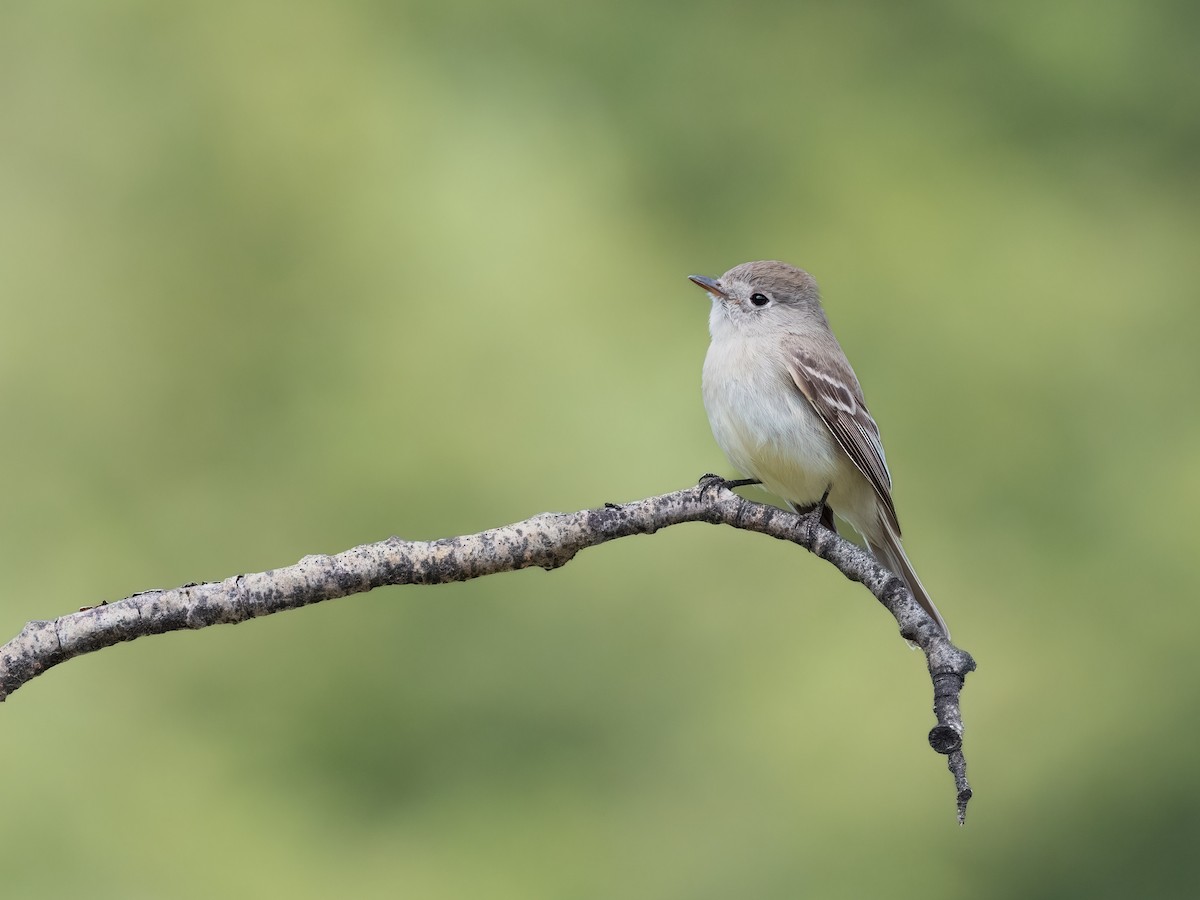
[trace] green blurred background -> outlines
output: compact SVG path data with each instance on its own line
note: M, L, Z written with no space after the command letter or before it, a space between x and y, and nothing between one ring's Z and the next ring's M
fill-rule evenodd
M965 830L955 825L952 780L924 740L933 720L924 665L868 594L802 551L752 534L693 525L588 551L561 571L516 573L450 587L390 589L244 625L144 640L70 662L28 685L4 705L0 880L6 897L794 898L1195 896L1199 875L1195 549L1200 430L1195 410L1200 271L1198 6L1186 2L593 4L509 2L46 3L0 7L0 416L4 422L0 632L143 589L266 569L392 535L431 538L676 489L727 466L709 435L698 391L708 303L684 278L756 258L786 258L813 271L885 435L910 552L961 643L981 664L963 694L974 801Z

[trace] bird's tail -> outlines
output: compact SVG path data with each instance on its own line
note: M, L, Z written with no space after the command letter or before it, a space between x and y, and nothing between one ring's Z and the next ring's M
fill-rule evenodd
M938 623L948 639L950 635L948 628L905 554L898 531L886 518L881 516L882 526L880 542L868 538L868 547L879 562L903 580L918 603Z

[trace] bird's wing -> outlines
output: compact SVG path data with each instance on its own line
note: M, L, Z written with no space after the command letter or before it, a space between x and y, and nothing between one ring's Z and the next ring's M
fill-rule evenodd
M794 342L787 347L786 359L788 368L794 383L829 429L849 458L871 484L898 534L899 526L891 496L891 477L885 459L878 428L865 405L857 379L847 365L836 359L830 359L828 354L818 362L817 357Z

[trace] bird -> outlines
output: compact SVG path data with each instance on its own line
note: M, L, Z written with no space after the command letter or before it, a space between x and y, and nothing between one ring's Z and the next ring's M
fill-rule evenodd
M892 482L877 424L867 408L859 382L826 317L816 281L808 272L776 259L739 264L716 279L692 274L690 280L708 293L712 301L709 322L711 341L703 364L702 397L714 438L733 466L800 513L820 508L823 524L834 527L831 510L860 534L877 561L903 581L916 600L949 638L948 628L906 555L892 495Z

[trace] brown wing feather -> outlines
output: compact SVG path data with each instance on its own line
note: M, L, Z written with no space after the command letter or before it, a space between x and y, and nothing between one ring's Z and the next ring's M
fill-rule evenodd
M826 353L819 363L814 355L798 347L792 347L787 357L788 369L796 385L829 429L852 462L868 480L881 500L898 533L899 527L890 493L892 483L885 459L878 428L864 403L860 387L852 371L845 364Z

